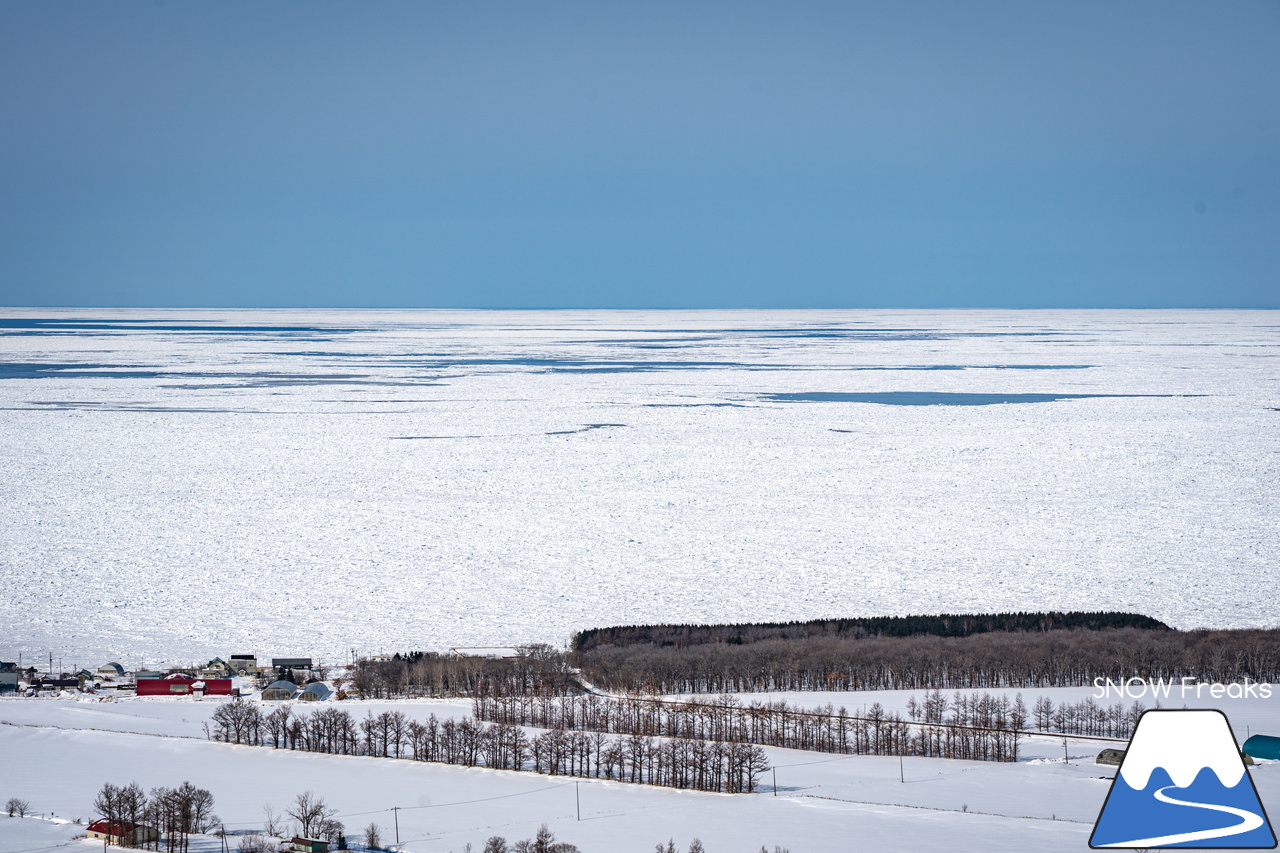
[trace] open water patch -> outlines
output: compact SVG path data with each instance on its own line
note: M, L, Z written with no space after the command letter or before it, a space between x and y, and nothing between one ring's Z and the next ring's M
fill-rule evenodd
M837 392L813 392L779 393L761 395L761 399L772 402L842 402L905 406L973 406L1056 402L1066 400L1104 398L1162 398L1188 395L1096 394L976 393L952 392L920 392L896 391L855 393Z
M42 334L61 335L89 332L167 332L221 334L300 336L319 334L349 334L364 330L353 328L298 326L191 324L180 324L159 320L130 320L122 321L83 319L28 318L0 318L0 334Z
M112 412L155 413L241 414L278 414L269 411L212 407L190 407L143 404L115 403L96 401L29 401L27 406L17 407L2 407L8 411L89 411Z
M708 402L704 403L654 403L642 404L642 407L651 408L687 408L710 407L753 407L743 403L727 402Z
M864 366L854 367L848 369L860 371L950 371L983 370L1078 370L1091 368L1095 365L1081 365L1077 364L1057 365L1028 364L1024 365L960 365L944 364L940 365L875 366Z
M138 379L211 380L200 384L173 384L160 387L188 390L204 390L218 388L259 388L289 386L332 385L365 385L430 386L440 383L420 380L375 380L364 374L302 374L275 372L193 371L158 370L124 365L84 363L0 362L0 379Z
M546 432L545 435L569 435L583 433L597 429L616 428L628 428L627 424L607 423L599 423L595 424L589 424L577 429Z
M546 357L506 357L502 358L465 358L417 361L416 366L434 368L479 367L520 367L535 368L538 372L553 373L585 373L598 374L680 370L694 370L723 368L738 369L749 369L757 366L741 362L725 361L698 361L589 359Z

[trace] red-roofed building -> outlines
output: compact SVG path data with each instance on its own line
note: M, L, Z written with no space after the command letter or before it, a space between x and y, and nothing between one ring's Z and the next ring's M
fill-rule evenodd
M197 679L185 674L175 674L165 678L151 679L140 679L137 683L137 696L163 696L196 694L230 696L232 691L232 682L231 678L219 679Z
M104 840L111 844L135 846L159 840L161 834L155 829L145 825L128 822L112 822L105 820L98 820L87 827L86 833L89 838Z

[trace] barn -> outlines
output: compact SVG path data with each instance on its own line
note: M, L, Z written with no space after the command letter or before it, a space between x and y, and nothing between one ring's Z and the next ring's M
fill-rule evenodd
M125 821L115 821L99 820L90 824L86 829L86 837L102 840L108 844L135 846L159 840L159 833L152 827Z
M202 693L206 695L223 695L230 696L232 691L232 679L198 679L181 673L158 679L142 679L137 682L137 696L163 696L186 695L194 693Z

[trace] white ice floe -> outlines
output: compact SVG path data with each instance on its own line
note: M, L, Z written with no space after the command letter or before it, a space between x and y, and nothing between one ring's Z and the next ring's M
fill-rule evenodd
M1179 627L1273 625L1280 524L1280 334L1273 312L504 312L92 311L4 309L0 315L70 322L0 330L0 659L63 653L65 667L118 659L127 665L181 663L242 651L339 659L351 653L564 641L577 629L611 623L741 621L949 611L1112 609L1144 611ZM843 393L881 402L1061 398L989 405L905 405L805 399Z

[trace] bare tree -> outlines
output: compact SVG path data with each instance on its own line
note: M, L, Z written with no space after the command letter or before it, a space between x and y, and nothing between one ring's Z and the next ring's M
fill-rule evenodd
M111 823L119 822L120 816L119 789L113 784L108 782L104 784L95 797L92 806L95 812L101 815L103 819Z
M371 822L364 830L364 843L366 847L376 849L381 849L381 842L380 829L375 822Z
M263 806L264 818L264 831L267 836L278 837L282 836L281 817L277 815L269 804Z
M539 828L533 839L518 841L513 848L513 853L580 853L576 846L565 842L556 842L554 835L546 824L542 824Z
M29 803L25 800L14 797L8 800L6 804L6 808L8 816L13 817L24 817L30 809Z
M271 843L261 834L253 833L241 837L237 849L237 853L272 853L274 848Z
M511 849L508 844L505 838L500 836L491 836L486 842L483 853L511 853Z
M324 824L336 814L336 809L327 806L322 798L318 797L311 791L307 791L296 796L294 803L286 810L286 814L298 822L301 835L308 838L313 838L324 828Z
M317 829L317 834L320 838L336 844L345 839L345 827L343 823L333 818L324 818L320 823Z

